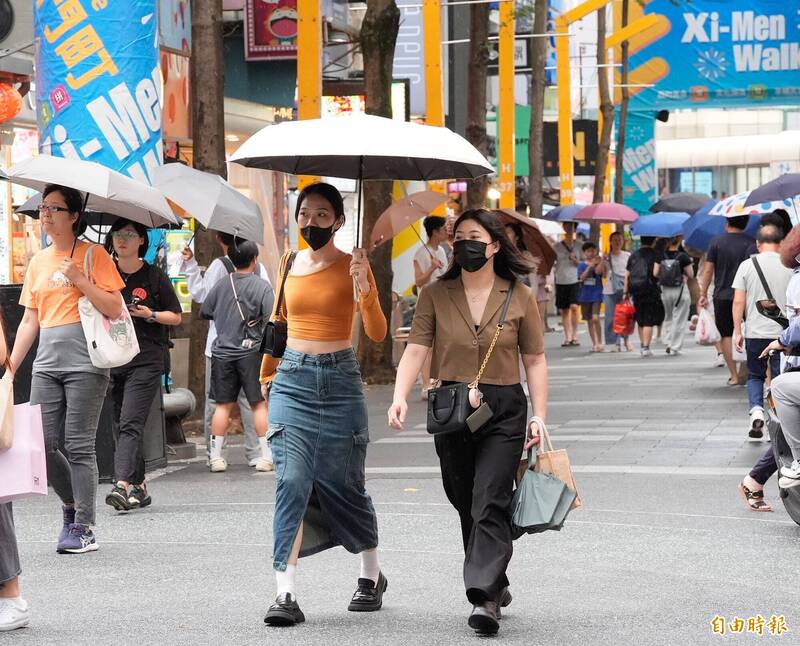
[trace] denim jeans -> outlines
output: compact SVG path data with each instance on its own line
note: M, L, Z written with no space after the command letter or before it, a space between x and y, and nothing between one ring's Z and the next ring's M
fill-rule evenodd
M621 338L613 331L614 321L614 316L616 305L622 302L622 292L612 294L604 294L603 298L605 314L604 315L604 323L605 345L614 345L618 343Z
M95 524L96 493L98 482L98 473L95 450L97 426L109 381L108 374L80 372L34 372L32 377L30 402L41 407L47 465L48 481L64 504L75 504L76 515L75 522L87 525ZM66 456L60 450L59 441L63 437Z
M285 570L301 521L303 525L303 539L300 556L307 556L338 545L355 554L378 546L377 520L371 499L365 489L365 457L369 440L366 402L363 394L360 370L352 349L327 354L309 355L287 349L279 366L269 396L270 413L269 436L277 482L273 538L274 542L273 563L274 570Z
M746 338L745 343L747 362L747 378L746 387L750 411L755 407L763 408L763 391L766 378L768 361L771 367L771 374L773 379L780 374L780 355L776 353L769 359L759 359L761 354L771 341L770 339L756 339Z

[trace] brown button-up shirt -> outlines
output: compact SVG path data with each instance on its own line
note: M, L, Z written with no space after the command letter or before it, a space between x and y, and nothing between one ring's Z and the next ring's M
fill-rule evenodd
M439 280L423 288L419 295L408 343L432 347L431 376L436 379L468 383L474 380L494 336L510 282L497 276L477 331L469 309L461 277L446 281ZM481 379L481 383L500 385L511 385L520 383L519 354L541 354L544 350L543 332L534 292L526 285L516 282L503 329Z

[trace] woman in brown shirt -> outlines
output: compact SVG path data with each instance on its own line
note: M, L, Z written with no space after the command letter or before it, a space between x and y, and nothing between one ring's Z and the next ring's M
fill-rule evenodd
M460 517L465 556L464 576L467 598L474 606L468 624L479 633L496 634L501 609L511 601L506 570L512 554L512 536L510 510L515 474L522 450L535 445L546 414L547 392L547 367L543 349L543 332L535 298L530 288L520 282L519 277L532 271L509 240L497 216L485 210L473 210L463 213L455 225L454 260L449 270L436 282L421 290L408 343L398 369L393 403L388 412L390 426L401 430L407 413L407 398L426 355L432 347L432 377L445 383L470 382L476 377L493 337L511 284L514 288L504 326L478 386L493 412L491 419L473 435L469 430L434 436L445 492ZM534 417L526 424L527 400L520 382L519 359L520 352L531 394Z
M371 499L365 488L365 455L369 439L367 411L359 366L350 340L356 306L360 310L367 335L376 342L382 340L388 330L372 273L363 250L354 250L353 257L335 248L333 235L345 222L343 199L335 186L318 182L305 188L298 198L295 216L300 233L310 248L297 253L289 267L289 254L284 256L277 285L287 271L279 317L288 323L287 347L280 362L265 355L260 375L269 401L269 438L277 479L273 539L273 567L276 573L277 595L264 620L272 626L293 625L306 620L295 598L295 572L298 559L338 545L361 556L361 568L356 590L347 609L364 612L380 610L387 581L379 566L377 520ZM354 303L354 282L359 291Z

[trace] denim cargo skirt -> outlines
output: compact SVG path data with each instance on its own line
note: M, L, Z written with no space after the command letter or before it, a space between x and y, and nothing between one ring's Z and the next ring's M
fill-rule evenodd
M269 442L272 450L277 487L273 534L274 538L273 567L280 572L285 570L300 523L304 529L300 557L308 556L338 545L355 554L378 546L377 520L371 499L365 489L365 462L367 445L369 441L367 408L362 388L360 369L352 349L327 354L311 355L287 349L279 366L269 394Z

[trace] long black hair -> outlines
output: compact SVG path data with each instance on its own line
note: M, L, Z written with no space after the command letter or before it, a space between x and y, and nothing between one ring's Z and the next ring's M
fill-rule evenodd
M137 254L139 259L143 259L149 247L149 240L147 227L143 224L122 218L117 218L112 225L106 236L104 246L107 252L114 257L115 254L113 244L113 234L129 225L133 227L137 234L144 239L144 243L139 246Z
M459 217L453 228L454 233L462 222L472 219L488 232L493 242L498 242L500 246L499 250L494 256L494 270L496 275L507 280L514 281L523 276L530 274L534 269L523 257L520 252L510 240L505 231L504 225L494 213L484 209L467 210ZM454 260L448 270L441 276L439 280L452 280L461 276L461 268Z
M516 245L519 251L527 251L527 247L525 243L523 234L522 225L517 222L506 222L503 227L509 227L515 232L517 239L517 243Z

